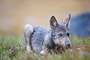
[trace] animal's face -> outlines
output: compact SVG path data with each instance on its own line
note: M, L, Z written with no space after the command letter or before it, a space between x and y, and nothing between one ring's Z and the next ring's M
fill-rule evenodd
M66 47L67 48L71 46L71 44L69 36L70 35L69 32L68 26L70 18L70 15L64 19L66 21L62 21L64 22L58 24L58 23L54 16L52 16L50 22L52 33L51 32L53 40L56 45L60 45Z

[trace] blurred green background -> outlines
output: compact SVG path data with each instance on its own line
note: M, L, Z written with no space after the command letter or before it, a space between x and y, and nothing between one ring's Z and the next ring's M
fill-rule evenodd
M73 17L84 12L89 12L90 10L90 0L0 0L0 34L11 35L21 35L21 36L23 35L23 31L24 25L28 23L33 25L34 26L39 26L41 25L49 28L49 23L50 17L54 15L57 19L58 21L62 21L62 19L70 13L72 14L72 18Z

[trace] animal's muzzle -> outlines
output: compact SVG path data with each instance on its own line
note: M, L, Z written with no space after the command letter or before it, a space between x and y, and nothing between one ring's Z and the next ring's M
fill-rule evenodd
M71 43L70 42L66 42L66 48L70 48L71 47Z

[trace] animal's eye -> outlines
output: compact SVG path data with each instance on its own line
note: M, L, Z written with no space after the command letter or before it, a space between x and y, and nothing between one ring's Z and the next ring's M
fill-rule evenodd
M62 36L64 35L61 33L57 35Z
M69 36L69 33L67 33L67 36Z

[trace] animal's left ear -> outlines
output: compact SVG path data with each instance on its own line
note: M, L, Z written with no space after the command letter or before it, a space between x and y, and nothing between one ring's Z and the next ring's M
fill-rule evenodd
M58 25L58 23L55 17L53 15L50 20L50 25L52 30L54 30Z
M69 21L71 17L71 14L70 14L63 19L63 23L64 23L66 27L68 27Z

